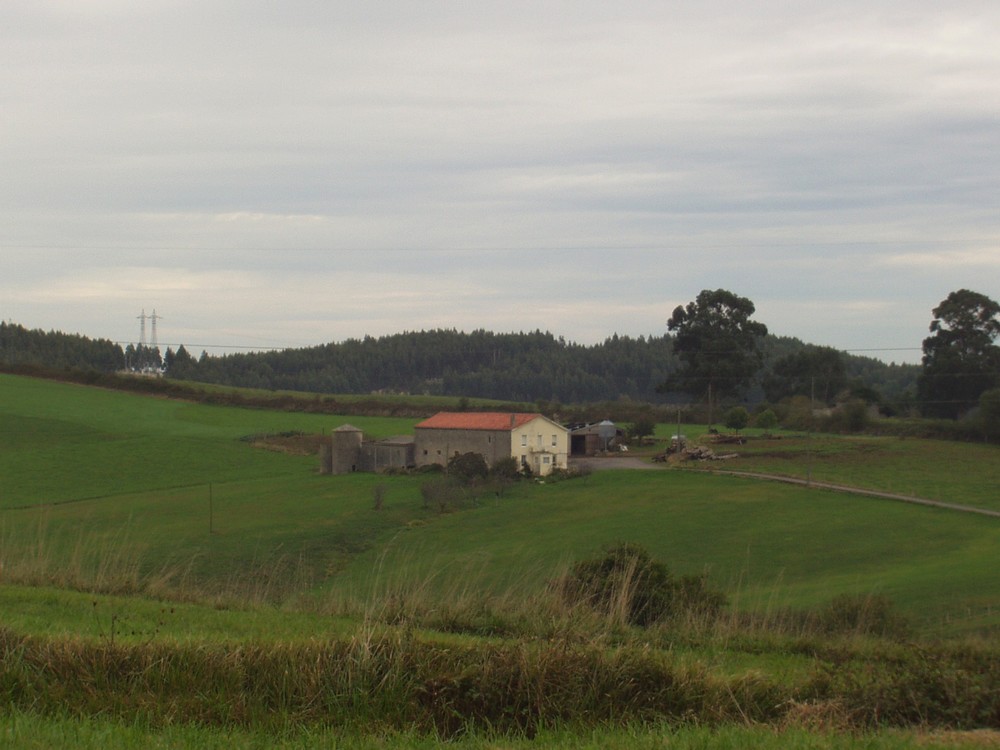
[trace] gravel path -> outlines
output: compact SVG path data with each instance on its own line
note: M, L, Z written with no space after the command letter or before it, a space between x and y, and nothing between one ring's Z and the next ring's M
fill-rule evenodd
M593 470L620 469L637 470L658 470L666 468L666 464L655 464L646 459L621 455L612 457L590 457L570 458L569 463L570 468L581 468Z

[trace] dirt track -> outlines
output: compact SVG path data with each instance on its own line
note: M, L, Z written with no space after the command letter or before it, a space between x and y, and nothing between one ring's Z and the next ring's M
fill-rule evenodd
M581 468L593 470L618 469L639 470L656 470L666 468L665 464L653 464L646 459L619 455L612 457L583 457L570 459L569 464L571 468Z

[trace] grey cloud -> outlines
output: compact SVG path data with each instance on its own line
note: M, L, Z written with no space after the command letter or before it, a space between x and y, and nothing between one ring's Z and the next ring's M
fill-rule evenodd
M439 301L475 284L481 296L506 307L501 323L533 329L546 321L521 304L532 295L557 295L548 318L593 337L597 328L576 311L580 295L600 301L607 323L643 332L660 330L664 320L632 320L685 301L705 287L729 286L784 316L795 335L832 337L837 327L807 310L812 300L849 312L880 297L917 311L891 315L903 323L890 338L920 342L912 325L953 288L970 285L996 297L995 277L961 264L893 263L890 284L880 259L987 254L998 242L1000 55L993 40L1000 9L975 1L883 7L860 3L503 3L339 4L323 2L132 3L108 1L72 6L12 3L0 7L0 103L3 107L0 200L0 285L56 284L63 274L127 264L217 284L218 272L235 269L266 273L276 286L267 313L288 320L325 318L318 291L303 313L292 290L306 279L353 275L369 284L380 272L427 295L396 299L380 316L330 303L329 318L391 329L416 321L489 320L467 297L460 307ZM45 325L71 326L65 306L34 304L12 294L2 315L34 315ZM198 319L241 318L234 298L223 312L204 302ZM165 283L156 304L192 303ZM867 338L863 315L853 323L844 340ZM294 326L274 320L275 335ZM783 321L764 321L781 333Z

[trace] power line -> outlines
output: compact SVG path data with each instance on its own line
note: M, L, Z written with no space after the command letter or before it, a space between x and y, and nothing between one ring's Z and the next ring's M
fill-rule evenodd
M409 253L428 254L458 252L553 252L564 251L575 252L591 250L598 251L616 250L627 251L660 251L670 248L682 247L724 249L748 248L774 248L900 246L963 246L972 243L998 243L998 237L964 237L959 240L951 239L848 240L758 241L704 241L672 240L656 243L628 244L548 245L475 245L440 248L416 247L387 247L377 248L358 246L318 247L260 246L202 245L94 245L33 243L29 244L0 243L0 250L13 249L102 251L172 251L295 252L332 252Z

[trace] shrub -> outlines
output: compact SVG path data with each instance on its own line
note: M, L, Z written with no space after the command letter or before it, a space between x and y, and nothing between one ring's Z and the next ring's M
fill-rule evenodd
M813 405L810 399L805 396L795 396L789 399L785 408L785 414L781 421L782 426L787 429L798 430L802 430L811 429L814 425Z
M475 452L467 452L462 454L456 454L448 461L447 470L448 475L459 481L467 484L477 480L486 478L489 473L489 468L482 454Z
M518 460L511 456L497 461L493 466L491 470L491 474L494 478L512 480L518 478L520 475Z
M741 406L735 406L727 411L724 418L726 427L737 432L746 428L749 423L749 413L745 407Z
M898 638L906 637L908 626L904 617L897 613L890 598L882 594L868 595L860 595L844 594L834 598L817 616L820 629L828 633L849 633Z
M1000 439L1000 389L991 389L982 393L979 399L979 418L981 422L984 436L990 440Z
M423 501L423 508L428 509L436 509L440 513L457 509L463 504L464 496L459 486L452 480L446 477L439 477L421 485L420 490Z
M767 431L772 429L777 426L778 422L777 416L773 410L769 408L756 415L755 424L756 427Z
M563 595L570 604L585 604L621 622L645 627L672 616L684 613L715 614L725 604L725 597L719 592L710 590L704 577L686 576L676 579L664 564L652 559L646 550L639 545L624 543L608 549L602 557L578 562L572 568L563 586Z
M653 418L649 416L644 416L637 419L628 429L628 435L630 439L641 445L644 438L653 436L656 428L656 424Z
M863 432L869 424L868 404L860 399L851 399L837 409L832 418L830 427L836 430L852 433Z

